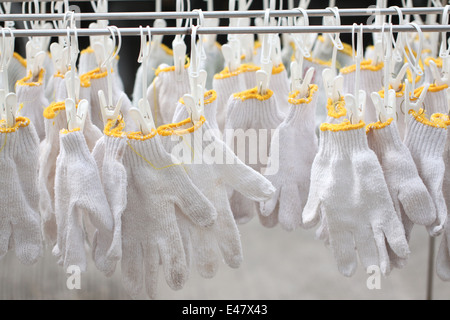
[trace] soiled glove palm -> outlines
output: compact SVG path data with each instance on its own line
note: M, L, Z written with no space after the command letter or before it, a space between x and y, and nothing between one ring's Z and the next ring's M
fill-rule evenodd
M173 65L173 51L163 44L160 44L151 55L152 57L149 62L147 70L147 89L153 81L155 76L155 72L160 64L165 64L170 66ZM134 107L138 107L138 101L145 96L142 91L142 84L143 66L141 65L138 69L136 75L133 92L132 99L132 103Z
M85 138L80 130L70 131L62 130L60 134L60 152L57 159L55 185L55 213L57 225L57 242L53 250L54 255L60 258L58 262L66 268L71 265L77 265L82 271L86 270L87 261L85 250L85 231L83 227L84 222L88 219L97 230L97 238L111 238L113 223L110 209L100 181L99 173L94 160L90 153Z
M187 69L188 65L185 65L185 68L181 70L181 74L177 77L174 66L161 65L155 73L156 77L150 86L147 91L147 99L151 107L154 121L157 126L163 124L170 123L177 105L178 99L190 91L188 70Z
M263 164L267 164L267 160L271 141L272 130L276 129L283 120L283 115L279 112L276 99L271 90L268 90L265 95L258 94L257 89L255 88L235 94L229 101L227 119L225 130L225 141L243 162L258 172L263 168ZM271 216L265 217L259 214L259 204L244 197L239 193L233 192L230 202L236 222L241 223L246 223L258 213L262 224L268 227L272 227L276 225L277 221L276 217ZM256 138L258 140L250 139L248 145L241 146L247 134ZM236 139L239 143L234 143Z
M40 226L40 218L38 209L37 166L39 141L33 125L28 118L17 117L15 126L7 129L4 121L1 122L0 135L2 145L0 155L1 184L2 188L1 192L0 227L0 259L4 256L9 249L15 249L15 254L21 263L29 265L34 264L42 253L42 240Z
M176 206L194 223L202 227L210 227L216 219L216 212L213 206L191 181L182 166L177 163L176 159L166 152L155 130L145 137L140 133L128 133L128 146L125 150L123 161L127 176L127 206L122 215L122 276L124 287L132 297L137 297L145 286L147 294L150 298L156 297L159 264L161 260L167 282L172 289L177 290L182 288L188 276L188 272L185 254L175 212Z
M190 119L179 117L180 122L158 128L158 132L161 136L167 151L183 160L189 176L192 181L214 206L217 212L217 220L211 229L206 230L197 226L178 214L180 222L180 229L187 228L190 236L189 238L192 245L185 245L188 249L192 247L194 260L199 272L203 277L210 278L216 274L221 254L228 265L233 268L238 268L242 260L242 249L238 230L234 221L227 194L227 186L235 190L247 198L256 201L265 201L275 191L269 181L239 160L234 154L216 135L204 118L193 126ZM183 151L181 156L178 151L181 146ZM209 109L209 103L204 108Z
M432 224L436 219L436 211L432 199L427 190L419 175L413 159L408 149L402 142L395 122L392 118L383 123L379 122L367 125L367 134L369 146L376 154L383 170L385 179L398 216L405 226L405 237L409 241L412 223L426 226ZM391 259L391 263L398 268L403 267L406 261L398 258L389 249L389 254Z
M22 115L29 118L35 127L35 128L41 142L45 136L44 122L42 114L44 109L49 105L49 103L45 96L44 77L45 70L41 68L37 81L33 81L31 71L28 76L22 79L17 82L16 89L18 104L23 105L19 112Z
M339 124L322 124L319 150L313 162L311 173L311 186L307 203L302 214L302 220L307 228L316 224L320 216L322 216L322 227L325 223L329 237L329 243L335 257L340 272L346 276L352 276L356 270L357 264L356 249L364 267L375 265L379 266L384 275L389 272L390 264L386 245L388 243L396 255L402 258L407 258L409 251L403 227L395 211L383 174L381 167L374 152L369 149L363 122L352 124L345 122Z
M315 133L315 122L314 118L317 99L317 85L311 85L308 98L298 98L299 92L293 92L289 97L290 111L285 119L278 127L272 139L268 168L272 168L270 176L266 169L265 175L273 184L276 187L277 191L272 199L261 204L261 214L265 216L271 215L277 218L282 228L288 230L293 230L301 224L301 215L303 208L306 203L309 191L311 167L314 157L317 152L317 137Z
M447 135L447 125L436 117L436 121L427 119L422 109L417 113L410 109L408 117L408 127L405 139L405 144L408 148L416 165L419 174L433 200L436 212L436 220L430 225L427 228L431 236L436 236L442 231L447 217L447 209L442 189L445 167L443 156ZM406 230L409 227L405 226Z

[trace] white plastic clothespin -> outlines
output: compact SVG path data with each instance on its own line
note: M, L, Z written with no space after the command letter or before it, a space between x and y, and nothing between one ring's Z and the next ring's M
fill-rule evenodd
M142 77L143 95L138 102L138 108L130 108L129 114L133 119L144 135L148 135L156 128L151 111L150 105L146 97L145 93L147 90L147 74L144 72ZM142 63L144 70L146 70L151 52L152 41L151 30L149 26L147 26L147 35L144 35L142 26L140 26L141 38L141 44L138 62ZM114 112L116 118L119 112L116 107L115 114ZM120 111L120 105L119 108Z
M272 55L271 57L273 43L272 38L273 34L264 34L262 37L261 65L261 69L256 72L256 79L258 91L258 94L265 95L268 89L273 66ZM264 25L268 26L270 22L270 9L266 9L264 19Z
M174 59L175 75L177 81L182 81L181 75L184 68L185 63L186 59L186 53L187 47L184 41L185 35L176 35L172 42L173 58ZM176 0L176 12L184 12L184 4L183 0ZM176 19L176 27L182 27L182 19ZM187 1L188 7L188 12L190 9L190 3L191 2ZM189 18L186 21L186 28L189 24Z
M15 124L15 120L17 108L17 95L13 92L9 92L8 72L8 67L11 61L14 51L14 35L11 28L2 28L2 37L0 43L0 71L3 77L3 87L0 91L1 119L6 121L7 127L13 127ZM10 34L9 38L6 36L5 32L7 29Z
M418 112L424 101L429 87L429 84L425 84L421 93L416 102L412 102L411 99L414 95L413 85L406 79L405 82L405 103L406 109L407 111L412 110Z
M442 65L441 72L438 68L435 62L432 60L429 61L431 73L432 73L434 81L438 86L443 85L450 85L450 56L448 56L440 59L442 59Z
M229 68L227 69L231 72L235 71L240 66L241 60L241 44L237 37L233 36L234 37L229 37L228 42L228 43L222 46L222 53L224 57L225 62L225 66Z
M64 74L68 71L67 68L70 62L69 52L69 48L60 43L55 42L50 45L51 58L55 68L55 70L62 74Z
M68 130L73 130L79 128L83 131L88 111L89 104L86 99L81 100L78 104L78 108L77 108L74 100L66 97L65 103L65 107L68 124Z
M98 0L96 1L90 1L93 8L94 12L99 14L108 13L108 0ZM106 25L107 27L109 23L108 20L98 20L97 23L100 28L106 28Z
M29 2L23 2L22 7L22 13L26 13L26 6L28 3L28 13L32 13L41 14L46 13L46 5L44 1L33 0ZM42 36L38 37L30 37L29 39L34 42L34 46L42 51L47 52L51 39L51 37L47 36ZM32 30L41 29L41 30L48 29L52 29L54 24L47 22L43 21L29 21ZM24 25L25 29L29 29L28 22L24 21ZM32 9L34 4L34 10ZM28 61L28 55L27 58Z
M13 127L15 124L16 113L18 108L17 97L15 93L11 92L12 93L7 93L4 89L0 89L0 94L1 114L1 118L6 121L7 127Z
M365 108L366 102L366 94L365 90L360 90L360 68L363 56L363 26L361 23L359 33L357 33L357 41L355 59L356 70L355 75L355 89L354 94L345 94L345 100L346 106L350 111L350 120L353 124L358 123L362 119L364 119ZM352 47L355 48L354 43L354 32L357 25L355 22L352 29Z

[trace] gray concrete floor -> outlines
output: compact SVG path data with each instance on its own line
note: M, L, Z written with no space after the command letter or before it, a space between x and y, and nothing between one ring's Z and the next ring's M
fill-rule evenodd
M244 252L244 262L238 270L222 265L216 277L212 279L201 279L194 268L185 287L179 291L172 291L166 284L161 274L159 285L159 299L424 299L426 294L426 284L428 245L428 237L424 227L416 227L413 232L410 247L412 251L408 265L403 270L395 270L386 278L381 278L381 290L368 290L366 284L368 276L361 266L352 278L346 278L339 274L330 251L320 241L315 239L313 230L299 230L292 232L283 231L278 227L274 229L266 229L255 219L248 224L240 227ZM121 284L119 269L112 278L106 278L90 263L87 273L81 275L81 290L67 290L66 285L66 275L61 267L57 266L54 258L48 253L35 265L30 267L21 265L12 252L0 261L0 299L129 299ZM446 283L434 276L434 299L450 299L450 283ZM440 242L440 237L436 242L436 248Z

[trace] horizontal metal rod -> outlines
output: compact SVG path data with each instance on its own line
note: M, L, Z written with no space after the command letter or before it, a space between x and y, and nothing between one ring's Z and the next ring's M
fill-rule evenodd
M176 19L197 18L199 13L192 12L120 12L98 13L75 13L74 19L79 20L86 20L90 21L101 20L142 20L165 19ZM247 11L203 11L204 18L247 18L264 17L266 11L262 10L251 10ZM7 14L5 15L0 15L0 21L33 21L43 20L47 21L56 20L63 20L66 14ZM360 16L383 15L397 15L397 10L389 8L382 9L366 8L357 8L353 9L338 9L340 16ZM430 7L416 7L414 8L401 8L402 13L407 15L420 14L441 14L444 8ZM302 14L297 10L273 10L269 12L271 17L286 17L299 16ZM330 10L322 9L308 9L306 11L309 17L319 17L333 14Z
M196 34L257 34L280 33L351 33L353 28L351 25L345 26L337 26L331 27L327 26L289 27L282 26L270 27L199 27ZM53 36L66 36L68 30L64 29L54 30L56 29L36 30L38 29L31 30L22 29L18 30L12 30L15 37ZM152 35L182 35L191 33L191 28L182 27L182 28L167 27L165 28L151 28ZM94 29L85 28L81 29L77 29L77 36L108 35L112 33L107 29ZM423 25L421 28L423 32L446 32L450 31L450 25ZM118 28L122 36L140 36L140 28ZM392 32L418 32L412 25L395 25ZM363 32L367 33L378 32L382 31L381 26L369 25L363 26ZM10 36L9 32L5 32L5 36ZM70 30L70 34L74 34L74 30ZM356 27L356 32L360 29ZM386 27L384 30L387 31Z

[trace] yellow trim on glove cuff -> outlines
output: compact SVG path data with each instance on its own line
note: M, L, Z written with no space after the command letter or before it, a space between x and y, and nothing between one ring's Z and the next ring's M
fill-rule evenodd
M365 124L363 120L362 120L357 124L353 124L348 120L338 124L336 124L322 123L320 127L321 132L322 131L346 131L364 128Z
M390 125L393 120L393 118L389 118L387 121L383 122L379 121L374 123L371 123L366 126L366 133L370 132L371 130L380 129L381 129Z

